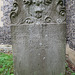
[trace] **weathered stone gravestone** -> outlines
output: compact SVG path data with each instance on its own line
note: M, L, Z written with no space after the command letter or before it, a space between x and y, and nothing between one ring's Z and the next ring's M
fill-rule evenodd
M11 15L10 15L12 26L11 24L12 36L12 42L14 58L14 66L15 72L14 70L15 75L57 75L64 74L65 72L65 34L66 30L65 15L65 8L62 0L16 0L13 5L13 9L11 11Z

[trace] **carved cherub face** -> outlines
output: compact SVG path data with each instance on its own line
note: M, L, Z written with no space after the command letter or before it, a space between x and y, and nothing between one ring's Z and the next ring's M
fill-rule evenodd
M44 13L45 15L44 10L46 10L48 6L52 3L52 0L23 0L24 4L28 6L29 14L34 17L38 19L41 18L43 13Z

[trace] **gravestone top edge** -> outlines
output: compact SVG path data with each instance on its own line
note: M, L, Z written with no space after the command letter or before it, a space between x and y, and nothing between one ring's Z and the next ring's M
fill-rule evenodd
M19 26L30 25L66 25L66 22L64 22L60 24L56 23L42 23L36 24L38 23L28 24L9 24L12 26Z

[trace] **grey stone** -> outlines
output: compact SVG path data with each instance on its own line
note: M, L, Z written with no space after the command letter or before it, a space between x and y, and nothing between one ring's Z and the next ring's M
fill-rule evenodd
M65 72L65 31L66 25L64 24L59 25L57 24L42 24L38 25L35 24L31 25L26 25L16 26L12 26L12 37L13 37L12 39L14 58L15 71L15 75L60 75L60 74Z
M67 24L67 36L68 34L67 38L68 36L67 40L70 48L74 50L75 50L75 0L66 0L66 6L67 18L66 16Z
M11 8L12 10L13 0L2 0L3 2L3 6L1 7L1 11L3 11L3 17L1 17L1 21L3 22L3 27L0 27L0 44L3 44L1 43L6 44L11 44L11 36L10 23L10 15L9 17L10 14Z
M20 1L22 0L16 0L18 1L13 4L14 6L11 12L11 14L10 16L12 25L11 27L12 43L14 59L14 70L15 75L57 75L64 74L65 72L65 54L66 38L65 34L66 32L65 15L65 8L62 1L60 0L53 1L53 0L35 0L26 0Z

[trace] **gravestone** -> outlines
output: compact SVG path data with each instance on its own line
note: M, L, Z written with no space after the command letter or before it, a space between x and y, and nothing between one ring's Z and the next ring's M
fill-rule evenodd
M61 0L15 0L13 4L13 10L12 8L10 16L11 22L11 27L12 43L14 59L14 71L15 75L57 75L64 74L65 72L65 39L66 28L65 17L65 9L64 2Z

